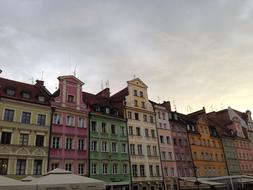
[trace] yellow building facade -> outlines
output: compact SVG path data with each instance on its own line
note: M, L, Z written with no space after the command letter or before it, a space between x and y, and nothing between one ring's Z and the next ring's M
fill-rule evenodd
M187 126L187 128L192 155L193 160L196 171L196 175L199 177L204 177L223 176L227 175L227 169L225 160L224 153L221 141L215 128L209 126L204 108L203 110L189 114L187 117L189 123Z
M31 85L5 79L0 78L1 89L0 110L0 175L17 175L21 176L28 175L41 175L47 172L48 155L48 151L51 117L51 108L49 102L49 94L43 86L43 81L38 81L36 85Z

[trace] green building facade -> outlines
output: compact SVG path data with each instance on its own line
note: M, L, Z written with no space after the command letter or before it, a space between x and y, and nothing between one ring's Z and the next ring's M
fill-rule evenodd
M93 178L105 181L107 183L106 190L128 190L131 183L129 163L128 144L128 139L127 132L126 121L123 117L117 110L114 106L113 101L111 101L109 97L105 97L99 94L96 95L85 93L84 97L88 105L91 110L90 115L90 119L89 140L90 144L89 167L90 165L89 171L90 177Z

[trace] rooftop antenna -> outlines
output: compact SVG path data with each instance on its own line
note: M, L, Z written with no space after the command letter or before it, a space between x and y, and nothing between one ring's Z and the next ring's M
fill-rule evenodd
M173 102L174 110L177 111L176 103L174 99Z
M73 74L76 78L76 70L77 66L76 64L73 72Z
M157 100L160 105L160 97L158 95Z
M109 80L107 80L105 84L107 89L108 87L109 89Z
M57 88L57 83L55 83L55 90L57 90L58 86Z
M34 83L34 77L32 77L27 80L30 80L33 85Z
M44 70L43 72L42 70L41 77L42 82L43 80Z
M105 89L104 88L104 84L102 79L101 84L101 90Z

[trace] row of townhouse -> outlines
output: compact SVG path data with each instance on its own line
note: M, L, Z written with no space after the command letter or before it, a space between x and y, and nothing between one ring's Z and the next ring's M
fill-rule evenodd
M170 102L157 103L149 100L148 96L147 85L138 78L128 81L126 87L111 96L109 87L96 94L89 93L83 90L84 83L74 76L60 76L59 81L59 88L52 94L44 87L44 82L38 80L33 85L3 78L0 79L0 175L7 175L18 178L28 175L42 175L55 168L61 168L71 171L76 174L83 175L102 180L107 183L107 189L120 190L134 189L133 190L177 189L179 185L179 178L190 177L208 177L247 174L253 174L253 123L250 112L242 113L230 108L216 112L206 113L204 108L196 112L186 115L171 110Z

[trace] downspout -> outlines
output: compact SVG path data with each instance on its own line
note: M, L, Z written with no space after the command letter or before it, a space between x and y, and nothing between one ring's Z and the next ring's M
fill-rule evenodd
M50 156L51 146L52 130L53 118L55 111L56 107L51 106L51 114L50 123L49 138L48 153L48 160L47 167L47 171L48 171L52 170L50 168L50 164L49 164L50 162L50 158L51 160Z
M88 141L87 145L88 159L87 161L88 165L88 170L87 173L88 171L87 176L90 177L91 176L90 171L90 162L91 164L90 159L90 127L91 115L91 111L89 110L88 116L88 120L87 133L87 137Z

